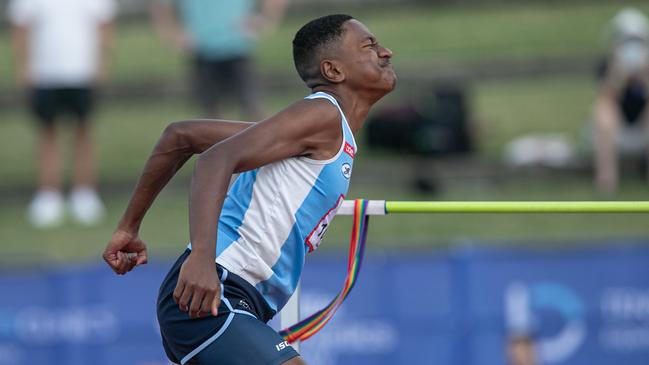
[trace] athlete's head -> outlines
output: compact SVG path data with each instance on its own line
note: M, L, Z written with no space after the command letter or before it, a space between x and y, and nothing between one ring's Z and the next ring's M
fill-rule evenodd
M350 15L336 14L321 17L313 20L304 25L296 34L293 41L293 56L296 69L298 73L307 86L311 88L323 82L320 70L320 61L325 54L330 54L335 42L339 41L345 30L342 25L349 20L354 19Z
M373 34L361 23L348 15L337 14L321 17L311 21L305 25L297 32L293 41L293 53L295 66L299 75L310 89L321 85L336 84L344 82L360 85L364 88L374 88L389 91L395 86L396 78L390 62L392 51L379 45Z

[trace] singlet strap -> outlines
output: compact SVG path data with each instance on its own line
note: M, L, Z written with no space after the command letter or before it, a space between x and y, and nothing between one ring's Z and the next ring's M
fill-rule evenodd
M320 98L322 99L326 99L335 105L341 115L343 130L347 130L348 133L354 145L355 153L357 153L358 147L352 132L351 128L347 119L344 113L337 100L331 95L324 92L317 92L307 96L305 99L309 99L311 100Z
M342 116L344 117L344 114L339 104L335 98L329 94L328 94L324 92L316 92L304 98L307 99L312 99L323 98L328 100L337 107Z

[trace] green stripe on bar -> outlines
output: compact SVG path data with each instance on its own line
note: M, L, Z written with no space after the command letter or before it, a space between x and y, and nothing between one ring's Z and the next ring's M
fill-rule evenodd
M387 214L402 213L649 213L649 201L607 201L603 202L593 201L504 201L500 202L488 201L386 201L386 210Z

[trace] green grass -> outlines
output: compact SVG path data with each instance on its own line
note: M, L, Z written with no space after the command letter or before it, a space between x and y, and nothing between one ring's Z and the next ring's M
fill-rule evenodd
M441 7L407 6L363 10L353 14L369 26L383 44L395 51L395 65L402 67L424 67L436 64L475 63L516 59L521 60L533 60L546 57L552 58L596 55L600 51L604 34L603 30L609 20L620 7L620 3L555 2L551 3L531 3L482 6L478 5ZM294 29L314 15L306 14L298 18L289 20L276 37L290 39ZM276 50L275 54L288 54L288 46L276 45L269 42L267 47L262 47L261 55L268 56L272 53L270 47ZM644 2L624 2L645 10L649 9Z
M500 81L484 82L475 86L475 115L477 119L480 138L480 148L485 157L493 159L500 157L502 146L508 141L518 136L532 132L537 133L562 133L578 144L590 119L592 103L594 99L595 87L594 80L585 74L574 76L561 76L516 80L504 82Z
M307 21L326 12L349 12L367 24L383 43L395 52L394 64L401 69L424 69L440 65L472 64L513 60L526 61L550 58L579 57L594 57L601 52L604 29L608 21L620 7L619 2L577 2L544 4L533 3L480 6L411 6L362 8L345 6L337 6L300 13L290 13L276 32L260 39L258 53L259 66L264 74L293 74L290 42L296 30ZM112 68L113 81L124 82L141 81L153 78L160 79L182 80L185 75L184 59L163 45L147 22L121 24L117 29L116 44ZM0 33L0 59L8 61L0 63L0 84L5 88L14 84L14 72L8 35ZM640 1L626 1L624 5L632 5L649 12L649 5Z

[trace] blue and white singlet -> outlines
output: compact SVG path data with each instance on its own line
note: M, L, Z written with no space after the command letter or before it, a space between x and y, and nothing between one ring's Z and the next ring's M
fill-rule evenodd
M336 155L328 160L316 160L303 157L293 157L241 173L229 189L219 220L216 254L216 262L255 286L273 310L280 311L294 291L301 275L306 254L317 248L344 198L347 193L357 146L347 120L335 98L323 92L311 94L306 99L324 98L334 104L340 112L343 136L341 145Z

